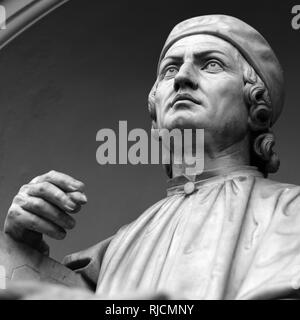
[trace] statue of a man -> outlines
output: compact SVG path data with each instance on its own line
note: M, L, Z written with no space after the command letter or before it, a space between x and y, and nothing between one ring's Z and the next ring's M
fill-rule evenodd
M244 299L297 297L300 277L300 187L267 179L268 173L277 171L280 162L273 150L274 140L271 128L280 115L284 98L282 69L268 42L255 29L238 19L223 15L209 15L194 18L181 22L171 32L160 55L156 81L149 95L149 107L154 129L204 129L204 172L193 177L185 176L185 165L169 165L166 169L170 178L167 197L155 204L133 222L119 230L117 234L87 250L65 257L65 264L78 272L95 288L96 294L112 297L117 294L131 292L165 292L176 298L199 299ZM5 223L5 232L18 241L22 241L46 253L47 247L42 238L43 233L58 239L63 238L67 229L74 227L74 220L69 214L79 209L86 201L82 183L61 173L51 172L34 179L22 188L14 199Z

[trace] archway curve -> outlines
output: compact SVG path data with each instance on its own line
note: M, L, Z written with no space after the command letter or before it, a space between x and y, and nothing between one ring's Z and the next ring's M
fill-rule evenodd
M4 6L6 13L6 29L0 29L0 50L2 49L10 42L30 27L53 11L62 5L70 1L70 0L0 0L0 5Z

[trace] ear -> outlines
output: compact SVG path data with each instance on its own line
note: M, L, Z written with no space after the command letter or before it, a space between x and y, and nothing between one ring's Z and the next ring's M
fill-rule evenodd
M152 122L152 127L153 129L157 129L157 121L155 105L154 101L150 101L150 97L149 95L148 108Z
M152 120L152 127L153 129L157 129L158 128L157 123L156 107L155 100L155 96L157 85L157 81L156 81L151 90L148 97L148 108L150 115L150 116Z

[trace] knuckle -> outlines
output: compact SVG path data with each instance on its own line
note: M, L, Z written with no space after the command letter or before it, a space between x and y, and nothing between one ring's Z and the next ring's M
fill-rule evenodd
M12 204L8 211L8 215L7 216L8 220L12 221L13 220L18 220L19 216L20 218L21 212L20 207L18 205Z
M14 231L17 228L23 227L24 223L24 219L20 218L22 217L22 213L18 210L13 210L15 209L11 210L7 217L5 223L7 231L8 230Z
M37 183L41 180L41 176L37 176L31 180L30 183L32 184L33 183Z
M58 190L53 193L53 197L56 202L64 202L65 200L65 198L63 192L62 192Z
M45 175L50 178L51 178L57 175L57 171L53 170L52 170L48 171L49 172Z
M21 206L25 205L26 203L25 197L21 194L23 193L20 193L16 195L13 200L13 203L18 205Z
M42 194L47 193L47 192L49 189L50 183L49 183L46 181L42 182L38 185L38 192Z
M36 199L33 201L32 200L31 206L33 211L40 211L43 205L42 200L38 198Z
M19 190L19 193L27 193L30 188L29 184L26 184L22 186L21 187Z

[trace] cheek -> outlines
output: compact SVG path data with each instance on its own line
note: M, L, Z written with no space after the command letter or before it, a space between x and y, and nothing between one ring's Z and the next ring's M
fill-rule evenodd
M171 92L173 89L173 81L169 80L170 81L165 81L159 82L159 83L156 89L156 99L158 103L162 103L166 101L169 97Z
M223 78L225 79L220 79L217 83L208 85L208 94L209 104L211 108L214 113L224 117L232 117L238 115L244 119L246 117L247 119L247 109L244 100L243 88L244 86L241 78L237 82L237 79Z
M228 79L225 81L219 81L213 90L212 84L210 87L209 98L208 97L210 111L209 112L209 121L213 129L218 131L224 138L228 136L231 142L234 139L238 140L242 137L244 137L248 130L248 110L245 104L243 91L244 85L242 80L238 81L236 80Z

